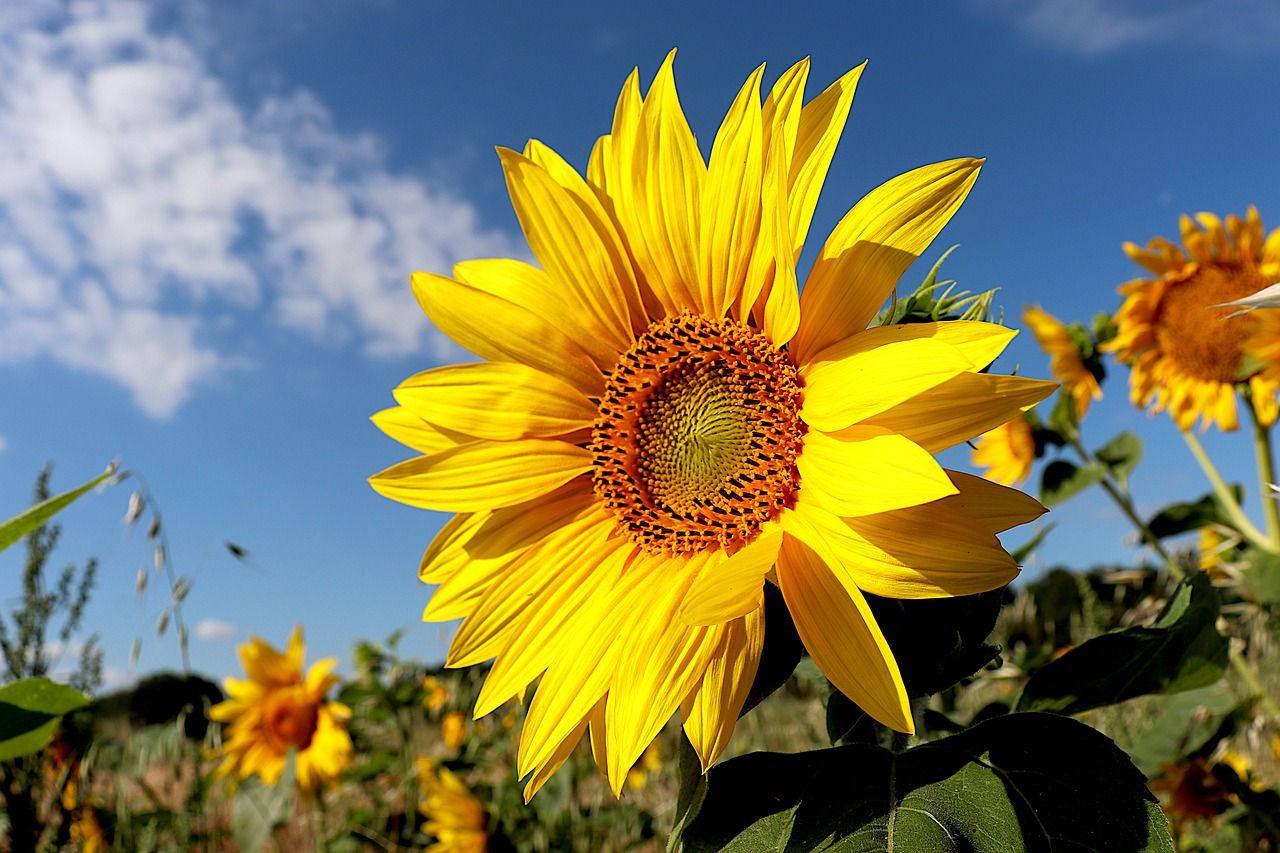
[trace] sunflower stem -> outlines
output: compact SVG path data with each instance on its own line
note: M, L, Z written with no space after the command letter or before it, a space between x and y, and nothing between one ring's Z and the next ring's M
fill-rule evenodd
M1270 485L1276 483L1274 458L1269 427L1263 424L1254 405L1250 402L1249 407L1259 479L1260 497L1262 504L1267 535L1275 551L1280 551L1280 504L1269 496Z
M1113 479L1111 472L1096 459L1075 434L1069 437L1070 444L1086 465L1096 467L1103 471L1103 476L1099 482L1116 505L1134 526L1140 536L1164 562L1171 576L1180 581L1185 577L1185 572L1138 513L1128 492L1127 487Z
M1197 437L1190 431L1182 431L1182 436L1212 487L1215 494L1229 518L1239 532L1254 545L1271 554L1280 553L1280 546L1257 529L1243 511L1231 490L1224 481Z

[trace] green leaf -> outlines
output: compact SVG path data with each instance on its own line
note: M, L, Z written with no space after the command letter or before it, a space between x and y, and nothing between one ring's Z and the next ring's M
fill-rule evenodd
M5 521L0 523L0 551L4 550L26 535L44 525L51 517L116 472L114 464L100 475L77 488L52 497Z
M1094 452L1095 457L1109 469L1114 479L1123 484L1142 458L1142 440L1129 430L1124 430Z
M1219 683L1207 687L1181 693L1162 699L1160 709L1147 727L1128 745L1126 750L1140 770L1150 778L1157 776L1163 764L1176 762L1185 757L1200 752L1217 741L1217 735L1230 715L1240 707L1240 701L1225 684Z
M295 797L294 789L296 757L291 751L280 777L274 786L268 786L255 776L247 780L238 787L233 805L231 826L232 834L238 848L246 853L255 853L265 847L275 829L289 820L292 814Z
M708 772L700 810L687 822L674 850L695 851L828 851L832 853L881 853L888 851L1019 853L1026 851L1145 851L1169 853L1173 850L1165 819L1142 776L1121 750L1099 732L1074 720L1049 714L1018 714L994 718L965 731L898 754L871 745L854 745L796 754L753 753L727 761Z
M38 752L48 744L59 719L65 714L88 704L89 700L85 695L65 685L55 683L46 678L27 678L0 688L0 760L9 760Z
M1174 693L1206 686L1220 679L1228 663L1228 641L1215 628L1220 602L1205 573L1198 573L1178 585L1164 609L1150 627L1127 628L1090 639L1032 674L1014 709L1020 711L1042 710L1068 714L1117 703L1144 694Z
M1102 468L1097 466L1080 467L1068 461L1059 459L1049 463L1042 472L1040 499L1047 507L1059 504L1102 479L1104 472Z
M1250 548L1246 553L1246 566L1242 572L1242 578L1245 585L1259 603L1266 604L1280 603L1280 556L1268 553L1256 548Z
M1157 538L1162 539L1193 531L1212 524L1220 524L1230 528L1235 528L1229 518L1223 511L1215 495L1211 491L1195 501L1170 504L1157 512L1148 522L1147 526ZM1230 486L1238 504L1243 498L1243 489L1238 484Z

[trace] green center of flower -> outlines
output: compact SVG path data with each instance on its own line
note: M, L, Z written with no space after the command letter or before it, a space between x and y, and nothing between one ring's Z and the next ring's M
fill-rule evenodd
M592 436L595 491L632 539L653 552L693 552L714 546L735 547L754 539L762 525L793 504L799 478L795 466L805 429L798 415L801 400L800 379L789 359L757 331L741 323L685 314L654 323L619 360L607 381Z

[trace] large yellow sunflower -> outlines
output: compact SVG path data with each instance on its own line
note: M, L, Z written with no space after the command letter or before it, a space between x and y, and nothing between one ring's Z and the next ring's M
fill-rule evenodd
M1053 376L1062 382L1064 392L1073 399L1077 419L1083 419L1092 401L1102 399L1102 392L1097 379L1084 363L1067 327L1055 317L1039 307L1027 307L1023 314L1023 322L1030 327L1040 346L1051 357L1050 369Z
M217 775L244 778L257 774L268 786L277 784L291 750L295 751L297 785L304 791L314 791L335 781L351 761L353 746L345 727L351 711L343 704L326 700L326 695L339 679L331 672L337 661L332 658L317 661L303 677L304 648L301 627L295 627L284 654L256 636L237 649L248 679L225 678L224 685L229 698L210 709L210 718L228 723L222 747L223 760Z
M1103 347L1131 366L1131 401L1154 412L1168 410L1180 429L1189 431L1200 418L1204 429L1215 424L1224 431L1238 428L1236 385L1247 382L1253 407L1264 424L1273 424L1277 413L1276 392L1280 385L1276 360L1280 354L1262 332L1259 312L1235 312L1219 305L1249 296L1280 279L1280 229L1266 237L1257 209L1250 207L1244 219L1230 215L1224 224L1214 213L1197 213L1196 218L1180 217L1182 247L1162 238L1153 238L1145 249L1128 242L1124 247L1129 256L1157 277L1131 280L1118 289L1126 298L1116 317L1118 335Z
M1022 493L940 467L931 454L1001 424L1053 391L1055 383L981 373L1016 333L989 323L953 322L867 328L899 278L958 209L977 176L981 160L952 160L902 174L869 193L836 225L799 293L796 265L862 66L804 104L807 60L787 69L761 104L763 66L751 74L733 102L704 161L679 105L672 70L673 51L642 98L636 71L624 84L610 132L596 143L584 177L539 141L499 153L516 213L540 268L510 259L458 263L451 278L418 272L411 279L418 302L437 327L486 361L424 371L395 389L398 406L373 416L383 431L423 453L370 478L376 491L411 505L455 513L422 557L420 578L437 585L424 619L461 619L446 665L465 666L495 659L474 711L483 716L538 681L522 730L517 763L531 797L589 730L594 755L616 794L648 744L677 710L705 768L727 744L755 672L763 640L762 587L777 582L812 658L836 686L878 720L903 732L914 728L899 669L862 593L909 598L971 594L1007 583L1019 571L995 533L1037 517L1044 508Z

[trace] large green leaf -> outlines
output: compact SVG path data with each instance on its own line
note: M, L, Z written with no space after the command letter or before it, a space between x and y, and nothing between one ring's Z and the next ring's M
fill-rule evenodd
M1066 460L1060 459L1047 464L1042 472L1040 499L1046 506L1053 506L1061 503L1103 478L1104 470L1100 465L1078 466Z
M1206 573L1198 573L1177 586L1164 609L1151 626L1122 629L1089 640L1033 673L1016 704L1016 710L1073 713L1120 702L1140 695L1171 693L1207 686L1220 678L1228 663L1228 641L1214 627L1221 605Z
M1119 748L1097 731L1072 719L1049 714L1018 714L996 718L955 735L897 754L875 746L855 745L797 754L754 753L733 759L709 771L698 811L686 822L674 848L682 851L880 853L896 851L1019 853L1026 851L1093 851L1097 853L1172 852L1165 819L1142 776Z
M1160 700L1160 708L1136 737L1126 745L1126 750L1138 768L1150 778L1157 777L1163 764L1174 763L1187 756L1208 750L1222 735L1231 731L1223 725L1241 706L1240 701L1224 682L1207 687L1177 694Z
M255 776L239 785L232 809L232 834L238 848L245 853L256 853L265 847L275 829L288 821L292 813L295 800L295 755L290 753L280 777L274 786L265 785Z
M1115 480L1122 484L1126 482L1129 475L1141 460L1142 454L1142 440L1131 431L1125 430L1096 450L1094 454L1098 461L1108 468Z
M55 683L45 678L27 678L0 688L0 760L7 760L35 753L47 745L58 721L63 715L87 704L89 699L81 693L65 685Z
M81 486L77 488L52 497L35 505L18 515L0 523L0 551L4 550L29 533L45 524L51 517L116 472L113 464L103 473Z
M1195 501L1174 503L1159 510L1147 523L1147 527L1157 538L1161 539L1200 529L1211 524L1219 524L1232 527L1232 523L1211 491ZM1243 490L1238 484L1231 487L1238 504L1243 498Z

